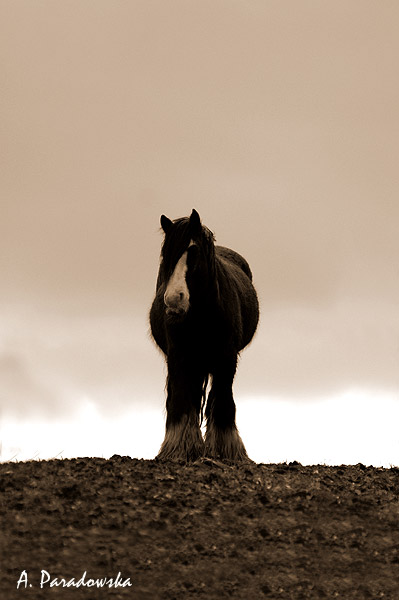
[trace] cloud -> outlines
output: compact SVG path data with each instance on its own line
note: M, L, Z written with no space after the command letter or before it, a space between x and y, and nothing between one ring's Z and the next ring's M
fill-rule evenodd
M1 24L7 80L3 101L4 168L0 238L2 363L0 367L2 402L9 412L45 410L51 416L77 409L83 397L90 397L103 412L163 402L164 364L148 337L147 313L154 293L161 238L158 231L161 212L173 218L187 215L195 206L220 243L236 249L249 260L261 302L261 325L252 346L243 354L235 385L239 395L249 391L301 398L320 397L350 385L398 390L398 317L399 280L397 270L399 209L397 167L398 145L397 78L392 77L392 57L398 56L397 6L376 7L369 2L360 15L355 4L298 5L287 11L269 3L231 3L228 9L218 4L177 2L173 9L162 2L115 4L99 0L95 5L55 3L33 8L30 2L11 3Z
M36 312L32 319L32 311L19 311L14 307L1 324L4 342L0 360L0 385L3 414L18 414L45 415L50 418L58 418L70 415L79 410L85 398L91 398L101 412L105 414L114 414L143 405L162 406L164 397L163 360L154 348L148 333L147 317L145 313L139 318L134 314L96 314L84 312L70 314L65 307L61 315Z
M287 306L281 309L275 308L268 310L266 306L261 323L261 330L248 350L243 352L237 379L237 391L244 396L247 391L259 395L278 396L306 401L325 397L354 388L399 395L399 373L397 367L399 356L399 320L395 304L379 304L342 299L325 308Z
M32 373L29 367L23 359L19 355L3 353L0 357L0 400L2 409L2 415L9 414L26 417L28 415L36 416L48 412L46 409L51 409L51 413L57 412L60 407L60 397L58 393Z

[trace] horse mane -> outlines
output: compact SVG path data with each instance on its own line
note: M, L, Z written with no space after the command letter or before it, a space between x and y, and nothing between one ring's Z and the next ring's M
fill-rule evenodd
M216 278L215 253L215 237L212 231L202 224L198 232L193 232L190 225L190 217L184 217L173 220L173 227L171 227L164 239L161 249L161 255L163 259L166 277L168 276L182 254L188 247L192 240L202 251L204 257L208 264L209 277ZM203 425L205 409L207 402L207 391L209 379L208 374L205 374L202 386L200 412L199 418L200 426Z

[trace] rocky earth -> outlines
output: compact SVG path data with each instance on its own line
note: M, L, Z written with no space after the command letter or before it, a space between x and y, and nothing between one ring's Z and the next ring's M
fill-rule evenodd
M115 456L110 459L85 458L0 464L0 597L5 600L56 597L60 599L102 598L146 600L217 599L331 599L399 599L399 470L357 466L303 466L299 464L232 464L205 459L190 464L168 463Z

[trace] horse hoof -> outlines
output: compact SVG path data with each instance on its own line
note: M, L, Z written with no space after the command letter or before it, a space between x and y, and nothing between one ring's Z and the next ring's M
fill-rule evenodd
M205 456L213 459L226 460L234 463L241 462L248 462L250 461L243 443L236 427L232 427L225 430L217 427L212 423L209 423L205 438Z

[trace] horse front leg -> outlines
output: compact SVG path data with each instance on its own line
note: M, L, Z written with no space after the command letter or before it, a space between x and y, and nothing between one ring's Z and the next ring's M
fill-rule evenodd
M167 415L165 437L157 456L158 460L172 460L193 461L203 455L204 443L200 429L199 416L201 404L203 376L188 365L171 358L168 362L167 397L166 404Z
M206 407L206 416L205 455L212 458L227 459L233 461L248 461L249 459L244 445L239 434L235 421L236 409L232 390L232 386L236 368L237 356L218 365L213 374L213 380Z

